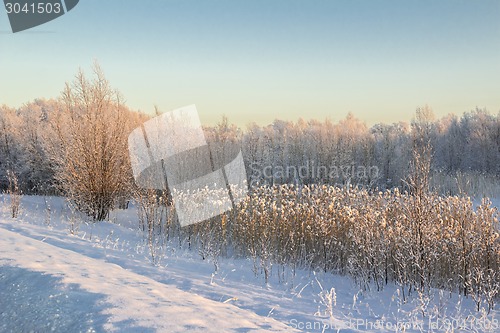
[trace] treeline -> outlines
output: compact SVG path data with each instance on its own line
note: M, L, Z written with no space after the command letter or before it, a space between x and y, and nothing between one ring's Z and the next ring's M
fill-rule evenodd
M413 146L417 140L430 142L432 150L431 172L437 180L433 183L435 189L446 194L454 194L461 190L465 190L465 181L475 181L479 178L488 179L490 183L499 181L500 169L500 113L495 117L482 108L465 113L460 117L451 114L437 120L428 106L417 109L414 120L410 123L379 124L369 127L351 114L336 124L328 120L321 122L314 120L308 121L288 122L277 120L271 125L263 127L252 125L242 134L244 154L254 181L273 184L279 183L343 185L347 184L368 186L372 188L386 189L406 187L405 180L409 172Z
M337 123L327 120L320 122L315 120L291 122L277 120L267 126L250 124L244 131L224 119L215 126L205 128L207 139L214 146L241 146L251 185L293 184L298 185L318 184L349 185L382 189L400 188L407 189L406 179L410 170L413 146L425 142L431 145L431 186L443 193L453 194L470 189L471 182L483 180L482 184L490 186L498 183L500 172L500 113L495 116L482 109L476 109L461 116L451 115L436 119L428 106L416 110L415 118L411 123L379 124L369 127L351 114ZM128 134L150 116L132 111L123 104L118 94L113 91L97 65L90 79L80 72L71 84L67 84L60 98L56 100L38 99L19 108L0 107L0 191L6 191L10 184L8 174L16 176L19 189L26 194L59 194L73 197L80 209L100 220L116 202L129 200L133 191L133 182L126 143Z

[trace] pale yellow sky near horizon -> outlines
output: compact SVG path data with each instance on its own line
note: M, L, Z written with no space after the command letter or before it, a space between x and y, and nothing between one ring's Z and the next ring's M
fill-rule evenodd
M58 98L66 81L71 81L80 67L89 74L94 59L99 62L112 86L122 93L127 105L132 109L152 113L155 105L165 112L196 103L203 124L216 124L224 113L230 121L243 127L252 121L264 126L276 119L296 121L300 118L338 121L351 112L370 126L376 123L410 122L418 106L430 105L438 118L450 113L460 115L479 106L496 115L500 110L500 0L471 1L391 0L314 0L192 1L154 0L109 2L82 0L72 11L53 21L24 32L11 33L6 12L0 12L0 104L17 107L36 98Z

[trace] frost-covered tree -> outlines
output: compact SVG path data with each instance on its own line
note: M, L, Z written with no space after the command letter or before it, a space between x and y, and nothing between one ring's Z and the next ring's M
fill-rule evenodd
M67 84L62 96L63 106L53 124L56 137L51 148L51 157L55 165L57 181L63 191L79 210L87 214L95 220L103 220L108 216L109 210L113 208L116 200L128 192L131 181L131 173L127 145L127 138L133 126L129 111L122 104L118 94L112 90L101 69L96 64L93 69L94 78L88 79L80 70L72 84Z
M50 124L53 114L62 106L57 100L48 100L38 99L31 103L27 103L18 110L20 121L20 130L23 134L20 144L23 150L23 165L19 176L23 185L27 192L32 193L38 193L53 194L57 190L54 186L54 165L52 165L47 148L47 141L51 134Z
M21 121L15 110L6 106L1 106L0 109L0 189L5 190L7 189L9 182L9 176L12 172L17 179L20 173L23 162L23 152L20 143L21 139L20 126Z

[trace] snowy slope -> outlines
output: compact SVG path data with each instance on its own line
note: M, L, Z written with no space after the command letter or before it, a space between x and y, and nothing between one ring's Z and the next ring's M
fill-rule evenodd
M59 277L64 286L53 286L54 296L75 284L87 294L93 293L94 306L106 307L100 315L110 316L106 323L96 323L106 330L121 331L131 326L141 329L157 329L163 332L214 331L280 331L287 330L286 326L272 319L263 317L231 305L216 302L180 290L174 287L160 283L149 278L126 270L119 266L86 256L76 252L44 243L43 239L37 240L6 230L2 225L0 244L0 265L10 267L18 267L31 271ZM54 309L40 309L35 299L34 304L24 306L25 312L17 312L17 317L7 323L12 329L34 324L28 319L33 315L32 308L38 308L36 320L49 321ZM27 274L16 281L30 283L32 278L40 278L44 275ZM3 270L4 279L19 273L16 269ZM22 302L32 295L20 291L16 300ZM89 318L87 323L89 331L92 326ZM8 331L10 327L3 327L1 331ZM77 322L81 318L74 318Z
M13 219L8 216L8 198L0 197L0 332L104 332L108 331L143 332L184 332L189 331L250 332L266 331L353 332L500 332L498 309L489 314L475 312L473 301L455 294L438 291L426 298L416 295L406 303L402 301L397 287L389 284L382 292L362 290L349 278L319 272L299 271L293 276L288 269L280 279L275 271L267 286L262 278L253 274L251 261L226 259L221 262L219 272L214 274L214 265L191 251L181 251L174 245L167 248L165 256L158 265L152 265L143 236L138 230L134 209L114 212L111 219L114 223L86 224L66 208L62 200L57 198L24 197L20 217Z

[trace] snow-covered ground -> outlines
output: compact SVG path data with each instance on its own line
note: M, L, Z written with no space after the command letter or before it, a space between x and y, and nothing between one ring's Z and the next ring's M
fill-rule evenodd
M474 301L454 294L437 290L429 295L413 295L409 301L404 303L397 287L389 284L382 292L361 290L350 278L317 272L300 271L293 275L287 270L280 280L275 272L268 284L253 274L251 261L230 259L221 260L219 271L214 275L214 265L193 252L182 250L173 244L167 248L165 257L156 265L151 264L147 245L138 227L135 210L117 211L112 214L110 222L86 223L70 211L60 198L23 197L20 216L15 219L9 217L9 198L0 196L0 332L181 332L192 331L245 332L276 332L280 331L337 332L500 332L498 307L490 313L474 311Z

